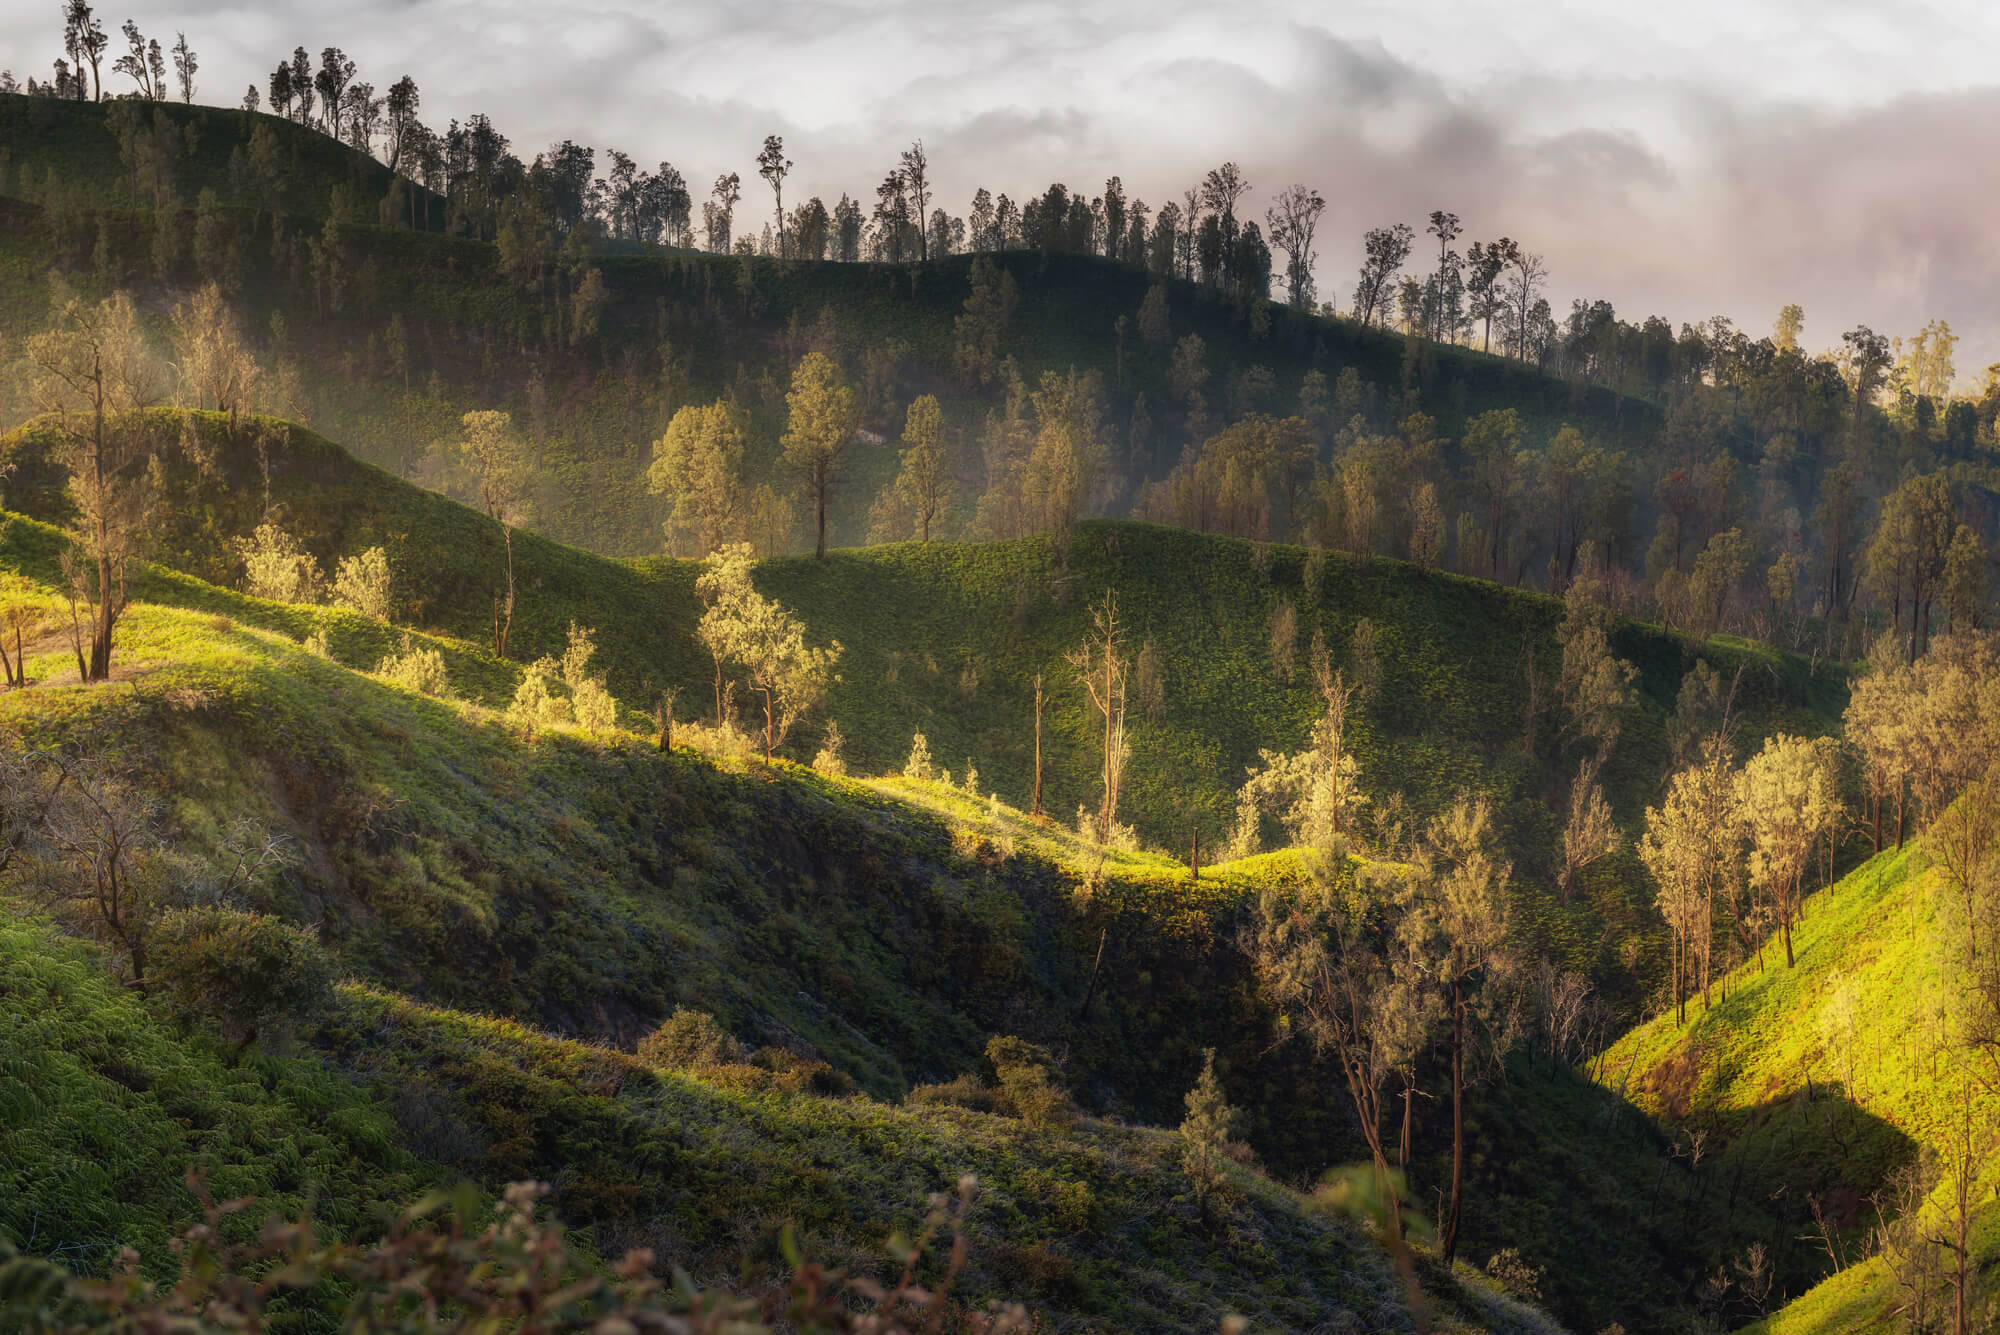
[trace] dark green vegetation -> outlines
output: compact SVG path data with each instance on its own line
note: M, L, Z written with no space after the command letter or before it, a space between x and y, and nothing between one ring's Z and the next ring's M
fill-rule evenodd
M960 374L954 328L970 290L970 256L923 266L797 262L685 252L536 254L378 223L388 173L322 135L265 115L165 105L147 108L179 128L201 121L196 154L172 169L160 208L129 208L135 187L104 107L0 94L0 115L24 131L0 209L0 318L17 335L43 323L49 271L70 271L84 287L128 285L164 308L210 278L229 291L266 359L287 369L267 388L265 402L400 475L418 472L430 442L451 438L465 410L508 408L536 446L538 527L552 537L604 553L661 551L663 507L640 483L655 440L676 408L731 393L756 425L746 470L753 483L773 476L789 375L801 352L816 346L837 355L861 393L863 422L892 443L861 449L835 505L835 541L850 546L866 537L869 504L895 471L894 441L911 398L932 392L944 399L957 495L949 530L963 531L987 482L981 435L986 413L1006 406L1007 384ZM1650 431L1651 411L1634 401L1626 414L1603 389L1566 385L1518 362L1435 345L1406 363L1404 340L1378 330L1273 307L1261 311L1178 279L1167 284L1171 339L1151 345L1131 327L1153 280L1142 270L1082 254L1013 252L992 257L1016 282L1020 300L996 347L1032 390L1043 371L1099 370L1107 402L1105 470L1120 508L1180 457L1186 408L1169 382L1173 340L1194 333L1205 346L1205 419L1213 427L1244 411L1298 413L1305 375L1356 372L1354 403L1329 399L1325 411L1364 412L1377 423L1422 409L1451 437L1483 408L1516 406L1542 436L1572 415L1619 437ZM230 183L228 162L261 129L284 149L269 186L253 175ZM60 188L50 197L46 170L58 162Z

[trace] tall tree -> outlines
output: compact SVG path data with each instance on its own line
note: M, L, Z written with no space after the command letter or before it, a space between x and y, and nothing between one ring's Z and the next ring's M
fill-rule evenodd
M728 399L704 406L692 405L677 410L664 435L654 443L647 483L652 492L667 496L674 507L668 530L693 538L698 556L716 552L740 527L744 505L742 463L749 437L749 415Z
M321 66L311 83L320 100L325 132L336 139L342 138L342 118L346 108L345 93L357 74L356 63L339 48L329 46L321 51Z
M905 448L896 485L908 497L920 542L931 542L933 525L938 519L949 495L950 485L946 464L940 405L935 395L924 395L913 401L908 409L902 439Z
M77 71L78 98L82 97L82 68L87 61L91 70L93 100L102 101L101 63L109 45L109 38L88 0L66 0L64 11L65 27L64 46Z
M860 417L855 393L845 382L837 365L821 351L808 352L795 370L787 400L789 412L788 427L783 439L782 463L803 481L815 513L815 559L826 558L826 516L828 499L837 486Z
M1430 213L1426 232L1438 239L1439 249L1438 268L1431 282L1431 323L1429 334L1435 341L1444 341L1454 330L1447 330L1447 324L1455 326L1457 321L1460 259L1450 245L1462 232L1460 218L1454 213L1438 210Z
M1425 943L1418 948L1430 972L1444 990L1452 1066L1452 1175L1449 1201L1440 1229L1439 1254L1449 1264L1458 1242L1464 1184L1464 1102L1470 1014L1479 993L1506 970L1507 888L1512 868L1497 852L1497 838L1487 800L1460 794L1450 809L1429 824L1415 858L1413 918L1404 935Z
M1490 351L1492 320L1505 309L1499 285L1501 276L1513 262L1519 251L1518 244L1509 238L1503 237L1486 245L1476 242L1468 250L1468 288L1474 296L1474 313L1483 323L1482 351Z
M188 42L184 32L177 32L175 45L172 50L176 81L184 104L191 104L199 62L196 53Z
M784 156L783 140L780 136L769 135L765 139L757 161L760 175L773 190L779 256L787 255L785 228L785 216L782 201L782 188L785 177L794 164Z
M757 593L751 582L752 553L749 545L738 543L716 552L696 584L705 608L697 633L716 655L719 670L724 659L741 665L751 690L761 697L765 718L763 750L767 764L795 724L823 699L842 649L837 640L819 649L806 644L804 623L782 605Z
M1287 255L1286 280L1288 301L1297 310L1311 310L1314 296L1313 266L1315 259L1313 247L1317 225L1326 208L1326 202L1319 192L1301 184L1294 184L1280 194L1275 205L1266 213L1272 243Z
M1364 236L1364 260L1360 270L1355 299L1355 313L1364 326L1369 325L1378 309L1387 315L1391 283L1408 257L1414 238L1414 231L1407 223L1396 223L1389 227L1370 229Z
M49 330L28 338L26 349L34 374L30 392L37 409L48 417L56 438L56 458L68 474L68 489L76 514L63 563L70 590L72 635L81 680L98 682L110 676L115 630L127 606L126 578L149 512L148 439L139 413L160 398L159 372L146 347L138 313L129 295L123 292L91 304L56 283L51 302L56 314Z
M404 161L405 153L412 140L412 129L421 125L417 118L421 102L420 92L414 80L406 74L392 84L384 100L384 125L388 154L387 164L392 171L401 170L409 174Z
M1841 815L1833 741L1778 734L1746 764L1737 781L1737 799L1751 845L1749 874L1770 905L1781 930L1788 968L1796 965L1791 932L1801 903L1804 879L1818 841Z
M928 177L928 159L923 141L919 138L901 153L898 172L913 215L917 221L917 227L920 258L928 260L930 256L928 237L924 233L923 222L927 215L930 187Z
M1125 628L1119 617L1115 592L1107 588L1102 601L1091 609L1091 624L1083 642L1069 652L1067 660L1085 689L1093 714L1102 724L1101 800L1096 822L1096 836L1101 843L1109 843L1115 827L1124 767L1130 751L1126 737L1127 665L1125 659Z
M495 655L506 659L517 598L513 541L514 529L527 521L530 513L529 488L532 471L526 447L515 432L508 411L484 410L465 413L462 418L463 434L456 448L462 461L474 477L481 507L500 527L504 553L504 588L494 595L493 616Z

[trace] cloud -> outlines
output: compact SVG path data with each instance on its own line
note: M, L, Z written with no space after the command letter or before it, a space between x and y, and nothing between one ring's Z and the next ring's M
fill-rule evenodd
M1229 158L1253 181L1252 212L1293 180L1315 185L1329 200L1318 261L1322 290L1347 297L1365 228L1450 208L1473 239L1508 234L1548 256L1556 297L1608 298L1630 319L1658 312L1679 323L1720 312L1761 330L1785 301L1806 306L1808 344L1829 347L1853 323L1906 332L1939 315L1954 323L1968 371L2000 356L2000 239L1988 224L2000 209L1985 163L2000 101L1987 66L2000 15L1972 0L1931 0L1886 13L1868 0L1683 0L1668 12L1569 0L1528 9L1469 0L1355 0L1334 10L1310 0L1075 0L967 5L901 0L630 0L361 0L338 8L289 0L135 0L126 7L147 31L185 27L201 55L203 95L227 103L293 46L343 45L379 87L407 71L420 81L433 122L488 111L525 154L562 137L676 164L695 182L749 166L763 135L781 132L798 167L786 195L868 196L910 138L927 140L941 204L961 213L979 185L1022 198L1057 179L1090 196L1111 173L1157 206ZM61 35L54 1L0 12L0 65L44 71Z

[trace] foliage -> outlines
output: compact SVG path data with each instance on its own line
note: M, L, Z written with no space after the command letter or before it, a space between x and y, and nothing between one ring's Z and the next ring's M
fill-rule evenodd
M312 932L274 917L218 906L177 910L164 915L153 931L151 982L176 1011L217 1024L226 1036L243 1048L260 1038L273 1039L299 1024L312 1022L331 1002L334 964Z
M660 1066L683 1068L740 1062L745 1055L742 1046L707 1013L680 1006L655 1030L640 1040L636 1054L643 1060Z

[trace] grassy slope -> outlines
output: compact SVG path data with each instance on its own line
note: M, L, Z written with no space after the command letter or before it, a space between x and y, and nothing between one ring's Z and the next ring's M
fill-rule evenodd
M1603 1057L1602 1078L1657 1116L1712 1135L1717 1190L1739 1168L1776 1173L1826 1201L1830 1212L1848 1223L1848 1255L1865 1255L1866 1198L1890 1171L1928 1147L1953 1160L1963 1096L1972 1092L1976 1155L1983 1160L1976 1248L1987 1271L2000 1259L2000 1212L1993 1200L2000 1173L1991 1142L2000 1103L1936 1045L1944 1008L1938 964L1945 904L1940 877L1915 843L1902 852L1886 851L1811 899L1795 938L1798 966L1788 971L1775 951L1727 979L1712 1011L1693 1006L1684 1029L1666 1015L1627 1035ZM1876 1328L1893 1293L1887 1266L1877 1260L1853 1265L1806 1292L1778 1293L1778 1302L1794 1298L1759 1328L1777 1335L1819 1335ZM1766 1245L1781 1251L1789 1240L1769 1237Z
M388 168L318 132L278 117L228 108L161 103L144 105L145 129L151 131L154 113L162 113L180 137L182 150L171 170L173 197L186 208L210 190L222 204L249 204L311 216L326 216L337 187L374 217L375 205L391 188ZM121 159L120 143L109 117L110 105L0 93L0 145L5 145L5 174L0 176L0 194L36 199L70 211L134 206L132 175ZM277 150L277 177L260 181L250 170L248 145L258 126L270 133ZM434 203L433 224L442 223L442 209ZM247 188L259 192L255 200L244 194Z
M1351 673L1354 629L1365 618L1378 627L1381 685L1361 703L1354 734L1365 788L1379 800L1401 792L1419 817L1468 787L1495 794L1514 851L1523 928L1573 966L1630 989L1623 944L1655 930L1647 896L1629 851L1591 870L1569 904L1548 889L1571 761L1544 746L1532 760L1519 747L1527 700L1524 649L1552 673L1559 602L1397 562L1329 554L1316 606L1304 592L1305 552L1131 524L1089 524L1062 553L1044 538L997 544L903 544L764 563L759 585L803 615L814 637L846 646L827 711L848 737L850 762L862 774L900 770L914 731L924 730L937 763L961 774L969 761L1004 800L1026 806L1033 779L1032 682L1039 670L1048 682L1046 807L1061 819L1094 798L1097 762L1087 704L1062 659L1086 632L1089 605L1114 589L1132 636L1130 651L1152 638L1162 666L1165 705L1158 719L1135 719L1123 814L1149 842L1182 851L1195 833L1213 851L1232 828L1235 790L1260 749L1302 745L1318 706L1303 667L1279 680L1269 630L1281 598L1299 607L1298 660L1318 632ZM397 569L403 616L466 640L487 638L502 554L498 527L474 513L359 463L310 431L281 425L270 458L275 512L326 562L381 542ZM514 644L519 658L560 651L570 620L594 626L614 693L641 710L664 688L679 687L682 717L711 715L711 666L690 633L699 613L691 562L611 562L525 534L516 544L521 593ZM1744 664L1743 701L1751 730L1825 731L1845 701L1841 679L1755 645L1693 642L1630 625L1616 647L1640 668L1642 700L1608 771L1616 814L1636 823L1665 760L1664 725L1683 673L1702 655L1726 673ZM225 443L213 416L200 420L215 446L215 472L178 471L161 504L160 560L224 584L240 577L226 539L248 531L264 510L259 465L246 439ZM39 438L31 430L0 442L23 465L11 490L15 506L55 519L64 503L51 475L34 463ZM508 679L475 673L462 689L496 707L509 699ZM370 666L381 650L372 644L347 660Z
M1196 889L1169 858L1116 854L1095 889L1084 889L1093 858L1070 838L936 784L729 772L683 751L662 759L643 743L602 748L560 735L530 744L478 704L423 700L304 652L296 641L320 625L339 660L364 668L394 645L394 633L341 613L261 603L158 569L143 581L124 650L142 674L108 691L64 687L61 644L45 641L32 669L47 685L0 699L0 714L47 736L113 735L168 794L184 839L197 848L238 816L277 825L298 840L303 859L264 906L315 924L370 986L626 1044L680 1001L714 1011L747 1039L821 1054L880 1097L977 1068L986 1034L1016 1032L1057 1047L1086 1106L1159 1125L1174 1123L1205 1046L1217 1047L1244 1137L1283 1175L1303 1177L1363 1153L1332 1077L1295 1045L1271 1046L1272 1017L1236 945L1258 883L1291 874L1282 854L1209 871ZM1641 1189L1692 1202L1696 1186L1610 1098L1568 1075L1525 1067L1473 1099L1475 1143L1465 1255L1479 1261L1510 1245L1550 1270L1549 1297L1584 1329L1614 1318L1643 1331L1693 1283L1711 1245L1695 1208L1642 1233L1606 1224ZM462 695L504 701L515 669L449 637L434 638ZM59 538L48 528L14 519L0 536L0 565L51 577ZM1419 1119L1418 1184L1444 1181L1442 1112L1426 1107ZM435 1142L435 1101L419 1100L399 1113L404 1137ZM1099 942L1108 943L1090 1016L1079 1009ZM554 1176L573 1138L539 1142Z
M1082 934L1095 921L1151 922L1150 936L1120 930L1136 969L1173 934L1208 939L1250 886L1226 877L1171 905L1152 859L1118 858L1094 905L1072 905L1058 864L1065 841L999 825L962 795L916 788L921 804L988 828L952 830L890 796L910 787L731 775L692 757L516 737L475 706L422 700L309 655L274 627L300 634L318 617L156 574L128 626L129 683L92 690L50 684L0 697L0 722L40 739L112 735L169 799L183 842L196 848L240 814L279 822L299 841L302 863L265 905L314 922L370 987L350 990L309 1053L288 1061L260 1059L247 1082L195 1040L175 1039L71 945L0 995L5 1031L27 1055L0 1064L20 1190L0 1224L18 1241L35 1235L35 1218L67 1210L63 1245L82 1259L117 1241L153 1248L189 1202L156 1169L196 1160L228 1191L254 1190L283 1205L310 1189L346 1224L439 1175L555 1180L559 1207L610 1251L643 1241L720 1275L745 1248L768 1257L772 1228L789 1217L823 1253L860 1258L889 1225L914 1218L925 1194L971 1169L990 1184L977 1229L980 1291L1018 1295L1065 1314L1075 1329L1206 1329L1231 1305L1270 1328L1292 1328L1348 1306L1372 1329L1388 1323L1393 1284L1379 1256L1269 1182L1250 1176L1214 1233L1191 1212L1166 1137L1084 1122L1071 1132L1037 1134L1003 1119L662 1079L617 1053L406 999L382 987L403 977L429 994L601 1031L656 1018L676 999L710 1007L752 1039L826 1054L879 1094L973 1068L985 1033L1004 1027L1044 1037L1081 989ZM1185 1067L1203 1030L1261 1023L1216 1010L1197 1025L1138 988L1100 1004L1102 1033L1067 1044L1089 1094L1142 1083L1149 1062ZM1482 1288L1435 1274L1434 1287L1481 1329L1536 1328ZM48 531L10 519L0 552L12 568L42 571L53 543ZM28 923L0 942L17 956L45 950L49 930ZM77 1164L107 1138L155 1157ZM1138 1042L1145 1057L1091 1069L1087 1058ZM44 682L61 670L60 647L46 643L31 662ZM478 660L467 647L439 640L461 680ZM40 988L83 1001L51 1012ZM62 1118L34 1100L65 1089Z

